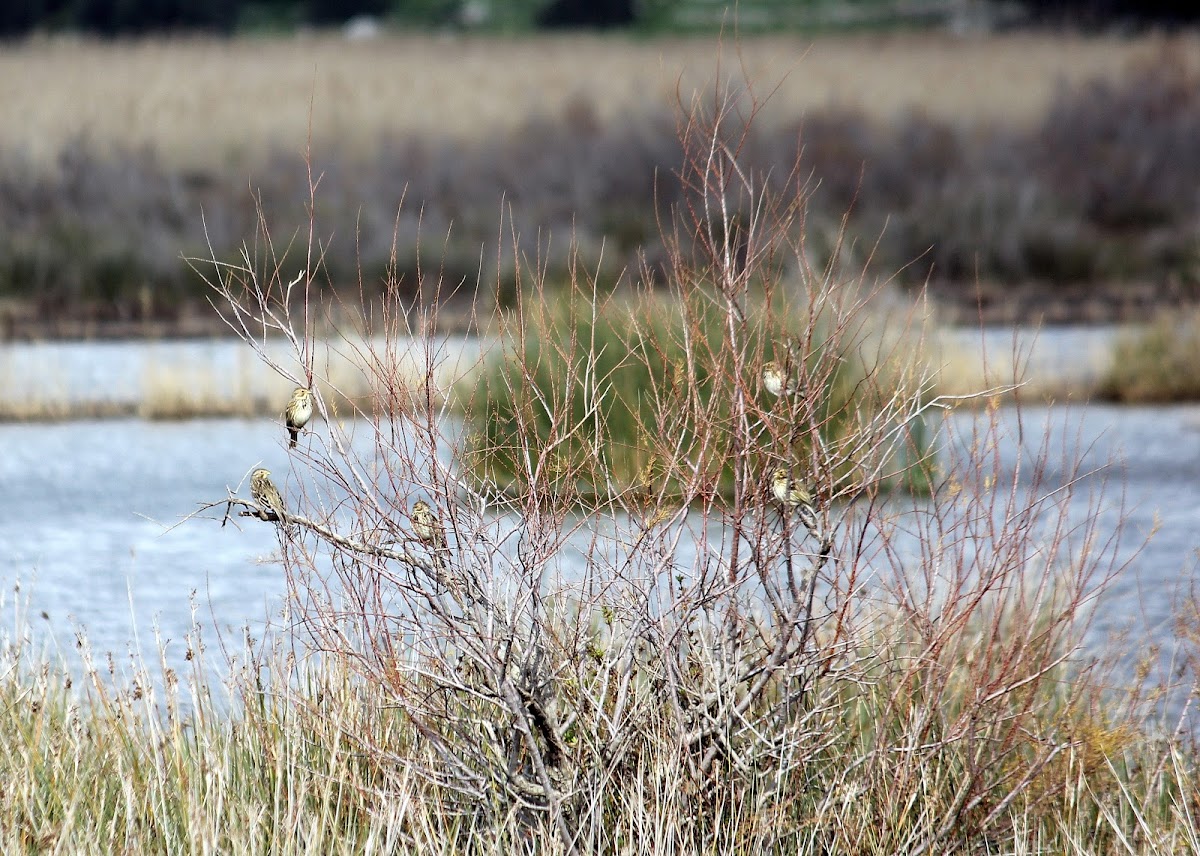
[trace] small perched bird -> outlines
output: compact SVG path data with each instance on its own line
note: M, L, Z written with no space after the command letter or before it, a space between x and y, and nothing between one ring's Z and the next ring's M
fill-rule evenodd
M434 549L434 562L439 592L448 589L457 597L461 597L463 593L461 588L453 577L447 575L445 558L440 554L447 549L447 542L444 528L428 503L423 500L418 500L413 504L411 518L414 532L421 541Z
M447 545L446 535L443 527L428 503L423 500L419 500L413 505L411 516L414 532L422 542L438 549L445 549Z
M785 512L795 509L799 509L801 522L811 531L816 528L816 514L812 502L811 493L797 480L791 477L788 471L783 468L777 468L772 472L771 485L772 493L782 506Z
M271 478L270 472L264 468L258 468L251 474L250 483L250 491L252 499L261 507L260 519L271 521L280 521L286 512L281 495Z
M311 391L306 388L300 387L295 389L284 411L285 423L290 435L289 449L296 447L300 430L306 426L313 414L313 397Z
M770 360L763 364L763 386L773 395L777 397L784 394L791 396L796 393L799 387L797 378L793 376L788 376L775 360Z

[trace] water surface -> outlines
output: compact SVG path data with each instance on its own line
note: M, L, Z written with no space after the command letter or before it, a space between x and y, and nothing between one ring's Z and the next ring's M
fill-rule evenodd
M286 588L281 568L271 560L278 548L273 527L248 519L220 526L221 508L187 521L201 503L221 500L257 464L273 470L286 494L298 484L278 424L271 419L150 422L133 419L50 424L0 424L0 583L10 590L19 580L35 617L44 611L59 643L70 644L72 627L84 628L96 649L122 651L157 624L166 639L180 640L191 625L193 601L202 623L227 634L247 625L258 627L281 609ZM1001 449L1002 469L1010 471L1021 460L1026 470L1049 429L1048 485L1064 479L1063 455L1078 449L1084 456L1085 472L1078 489L1078 515L1087 513L1089 495L1107 479L1106 499L1101 505L1102 531L1126 515L1125 557L1153 530L1155 534L1110 593L1111 608L1100 610L1100 630L1112 628L1139 614L1150 627L1166 632L1176 586L1194 566L1200 536L1200 410L1195 407L1126 408L1093 406L1085 409L1035 408L1002 411L1012 437ZM960 423L982 417L964 412L954 417Z
M183 652L185 636L197 620L209 639L239 640L245 626L260 634L283 608L287 591L273 526L240 519L221 527L219 510L188 520L202 503L220 500L258 464L273 470L286 495L299 481L277 420L222 419L162 422L122 419L38 424L0 424L0 589L10 616L17 603L26 605L39 641L70 650L77 630L84 631L95 649L122 655L136 645L153 654L156 626L171 652ZM1100 508L1101 530L1114 529L1124 514L1122 557L1131 564L1100 605L1092 641L1131 623L1160 639L1170 637L1173 599L1194 568L1200 539L1200 411L1196 406L1002 409L1009 436L999 447L1000 469L1010 472L1020 463L1027 478L1032 457L1048 435L1048 484L1061 483L1067 473L1062 461L1081 454L1086 470L1071 512L1081 520L1089 513L1088 496L1107 479L1106 498ZM135 409L147 392L147 372L177 363L185 378L201 378L218 394L276 396L282 379L262 370L245 345L231 340L168 343L46 343L0 348L0 400L18 401L39 396L68 403L118 403ZM1059 380L1089 382L1115 330L1044 330L953 333L965 351L1025 351L1033 376L1059 371ZM477 358L478 348L436 348L447 371ZM981 416L962 410L951 417L961 430ZM284 343L272 343L274 359L287 361ZM584 543L563 561L580 563ZM369 431L357 430L370 460ZM1139 555L1133 550L1152 531L1155 535ZM0 632L15 625L13 618L0 618Z

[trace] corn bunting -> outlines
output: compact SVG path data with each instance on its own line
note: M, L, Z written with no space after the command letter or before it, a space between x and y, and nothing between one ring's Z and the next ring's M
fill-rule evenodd
M443 526L433 512L429 504L422 499L413 504L411 516L414 532L422 542L438 549L444 549L448 546Z
M252 473L250 480L250 491L252 499L261 507L260 519L270 521L280 521L286 512L282 498L267 469L259 468Z
M284 411L286 427L290 435L289 449L296 447L300 430L309 422L313 414L313 399L311 390L301 387L295 389Z
M801 522L811 530L816 528L816 517L810 491L796 479L792 478L787 470L783 468L777 468L772 473L771 486L772 492L783 508L785 512L795 509L799 509Z
M770 360L763 364L763 384L767 391L775 396L795 394L799 386L797 378L793 376L788 376L776 361Z

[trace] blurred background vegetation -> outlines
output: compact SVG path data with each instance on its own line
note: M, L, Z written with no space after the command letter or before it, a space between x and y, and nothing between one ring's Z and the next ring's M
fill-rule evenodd
M1133 311L1200 294L1200 155L1200 66L1177 51L1127 71L1118 79L1061 88L1040 120L1029 125L948 119L915 110L883 122L857 109L830 106L756 128L739 156L743 167L785 193L791 166L799 156L807 205L806 244L813 267L842 266L849 273L867 266L903 286L931 285L942 299L1011 300L1023 284L1036 283L1042 304L1059 294L1086 301L1104 284L1120 283ZM520 265L535 258L550 282L565 281L573 253L609 289L634 276L654 282L663 268L662 223L670 223L682 200L673 172L681 162L675 115L666 103L608 120L584 97L555 114L527 117L512 129L471 139L415 132L381 134L364 154L335 143L314 147L313 170L321 179L314 217L328 283L382 289L389 276L410 294L474 290L511 303ZM81 135L65 142L50 165L33 164L21 151L0 148L0 294L18 298L44 318L91 306L105 318L168 317L204 291L183 257L236 259L242 242L255 233L259 207L284 237L307 224L309 200L304 154L298 146L257 151L251 163L220 158L209 164L177 166L148 144L101 144Z
M0 4L0 106L0 247L0 337L78 334L44 326L49 320L178 325L182 314L207 317L202 284L184 258L236 259L264 211L276 236L307 231L310 205L305 135L320 184L314 214L327 284L376 291L390 281L409 294L482 292L511 303L520 266L535 258L549 282L565 281L572 256L588 267L605 289L662 277L662 231L679 209L679 104L742 66L756 84L770 88L781 75L804 96L779 95L738 156L744 167L782 191L798 154L803 179L785 189L805 196L808 262L857 273L867 267L904 287L923 287L974 323L979 305L1002 321L1125 320L1200 298L1200 55L1194 35L1129 37L1126 24L1184 23L1200 13L1192 4L1092 0L1015 3L992 0L741 0L727 68L699 83L675 68L718 53L715 31L733 24L730 4L699 0L346 0L31 0ZM1104 35L986 33L1040 19L1106 26ZM623 34L546 36L539 28L624 27ZM778 62L764 70L754 65L769 53Z

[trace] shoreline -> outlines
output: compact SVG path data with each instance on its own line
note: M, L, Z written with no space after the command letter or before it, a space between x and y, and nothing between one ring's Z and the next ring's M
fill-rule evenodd
M234 418L277 417L294 381L263 368L253 350L232 336L187 339L43 341L0 343L0 375L9 379L0 392L0 422L13 423L137 418L166 421L213 417ZM1122 336L1137 329L1130 325L1078 325L1051 327L933 327L922 361L931 367L940 395L970 395L993 388L1005 399L1012 399L1016 382L1020 382L1020 395L1034 399L1079 400L1095 396ZM433 367L436 388L448 391L477 365L485 350L479 337L439 331L432 340L372 338L368 349L393 361L412 389L421 385L427 360ZM375 412L398 402L381 399L370 386L367 374L351 356L361 345L341 337L325 340L316 352L316 373L327 397L342 413ZM289 343L280 337L267 342L270 357L286 370L298 371Z
M940 328L963 330L1080 327L1136 326L1151 323L1167 312L1186 312L1200 309L1200 289L1173 283L1162 284L1150 282L1058 285L1036 282L1016 284L982 283L974 285L947 282L930 284L925 291ZM91 307L59 317L41 317L28 300L0 299L0 346L46 342L142 342L237 339L228 326L203 301L186 305L173 317L136 318L132 307L94 311ZM479 320L466 304L449 300L432 313L436 332L443 335L469 335L479 329ZM319 322L328 326L320 335L338 334L341 329L360 330L363 318L346 314ZM900 287L897 291L912 298L920 292Z

